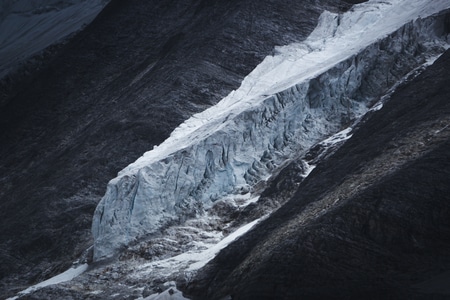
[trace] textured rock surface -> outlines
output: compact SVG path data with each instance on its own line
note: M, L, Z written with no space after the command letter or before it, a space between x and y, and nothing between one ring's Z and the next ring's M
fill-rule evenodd
M415 79L400 86L381 110L372 113L363 121L350 139L336 153L316 167L289 202L250 232L223 251L190 282L184 282L184 292L196 299L220 299L231 295L233 299L292 299L297 298L318 299L378 299L382 298L443 299L449 296L446 286L450 264L450 218L449 161L450 132L449 79L450 54L448 50L436 63Z
M32 1L20 0L3 0L0 4L0 79L13 71L17 71L19 64L24 62L32 56L49 46L60 41L72 33L78 31L84 26L90 23L105 5L108 0L96 0L92 1L82 0L36 0Z
M0 105L0 186L0 261L1 298L12 289L18 290L64 270L92 243L90 229L92 214L104 191L107 181L115 176L117 172L154 145L161 143L178 124L191 115L216 102L237 86L244 76L278 45L283 45L304 39L316 25L317 18L324 8L335 11L349 7L348 3L337 1L260 1L257 6L254 1L180 1L116 0L111 2L93 23L67 43L50 51L45 60L27 67L19 79L9 78L1 84Z
M443 51L447 36L444 15L411 22L353 55L349 56L310 80L304 80L271 96L265 95L261 86L267 85L259 76L266 64L279 64L278 56L268 58L245 79L241 87L223 101L237 108L222 111L216 107L196 116L182 125L195 127L186 134L182 127L168 140L119 173L118 177L110 182L106 194L98 206L93 220L94 248L94 259L98 260L112 255L130 242L157 231L168 223L200 214L214 202L230 194L238 194L244 190L252 190L287 161L304 154L314 144L345 127L353 120L367 111L368 107L406 74L430 57ZM281 50L289 54L310 47L312 52L320 52L321 40L332 37L333 32L343 32L353 26L363 26L376 20L372 15L365 13L355 22L353 12L340 18L337 14L323 13L319 25L305 43ZM201 120L205 123L195 128L197 120ZM326 68L326 64L321 62L317 67ZM252 95L240 99L240 94ZM284 86L283 81L276 86ZM239 102L248 103L247 107Z

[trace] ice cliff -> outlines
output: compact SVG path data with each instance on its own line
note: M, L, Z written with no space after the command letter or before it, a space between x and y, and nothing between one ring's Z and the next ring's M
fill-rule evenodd
M94 259L98 260L114 255L121 247L148 234L154 233L173 222L179 222L203 213L217 200L229 195L252 193L257 185L265 181L288 161L306 152L311 146L349 125L352 121L361 116L390 88L410 71L423 63L429 58L441 54L448 44L448 16L442 12L450 7L449 1L416 1L393 0L389 1L371 1L356 6L350 11L342 15L326 12L322 13L317 27L307 40L301 43L280 47L245 78L240 88L209 109L192 117L177 128L167 140L121 171L108 185L106 193L95 211L92 229L94 237Z

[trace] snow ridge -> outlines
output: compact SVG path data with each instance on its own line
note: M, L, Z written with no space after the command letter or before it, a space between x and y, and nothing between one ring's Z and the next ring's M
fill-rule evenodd
M393 0L389 1L371 1L356 6L342 16L325 11L320 18L318 26L305 42L277 48L275 56L269 56L244 79L240 88L230 94L216 105L194 116L178 127L166 141L131 164L119 173L118 177L110 181L105 195L96 209L92 228L95 241L93 259L98 260L115 254L119 248L144 235L157 231L168 223L202 214L215 201L231 195L251 192L255 185L267 179L271 173L291 158L307 151L312 145L338 131L369 110L371 105L400 78L431 56L444 51L447 40L442 26L436 26L443 17L424 18L450 7L449 1L417 1Z
M17 299L22 296L29 294L37 290L48 286L53 285L72 280L73 279L78 276L84 272L88 269L88 265L87 264L83 264L76 267L71 268L60 274L46 280L30 287L20 292L19 292L17 296L6 299L7 300L13 300Z

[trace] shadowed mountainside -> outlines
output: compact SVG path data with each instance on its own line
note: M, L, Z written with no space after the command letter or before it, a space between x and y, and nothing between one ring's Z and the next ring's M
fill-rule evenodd
M448 51L416 79L401 85L381 110L372 113L362 121L350 140L328 159L321 163L300 186L291 200L250 232L225 249L201 271L193 281L183 283L186 294L196 299L223 299L228 295L235 299L401 299L447 299L449 295L445 284L450 266L450 171L450 104L447 99L450 94L449 79L450 51ZM275 185L272 192L266 190L266 197L276 197Z

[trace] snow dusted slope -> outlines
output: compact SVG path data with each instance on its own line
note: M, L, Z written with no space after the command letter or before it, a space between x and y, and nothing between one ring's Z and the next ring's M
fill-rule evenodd
M72 268L71 268L60 274L49 279L39 283L24 290L18 293L18 296L13 297L6 299L9 300L14 300L24 295L29 294L37 290L47 286L58 284L64 282L69 281L78 276L87 270L88 265L87 264L83 264L76 267Z
M54 43L73 32L79 30L82 26L91 22L108 1L104 0L66 0L62 1L54 0L18 0L3 0L0 7L0 78L4 76L10 68L14 67L17 63L26 59Z
M287 161L307 151L312 145L347 126L351 121L365 113L376 100L409 71L424 62L428 57L442 53L448 41L444 33L443 17L430 16L450 7L450 3L444 0L432 1L418 0L414 1L393 0L389 1L369 1L342 15L323 12L316 29L305 42L277 48L274 56L267 57L243 82L240 88L232 93L215 106L191 118L174 131L170 138L123 170L109 183L106 194L98 206L93 219L94 259L98 260L113 255L121 247L174 221L181 221L201 213L215 201L229 195L252 192L255 185L262 182Z

